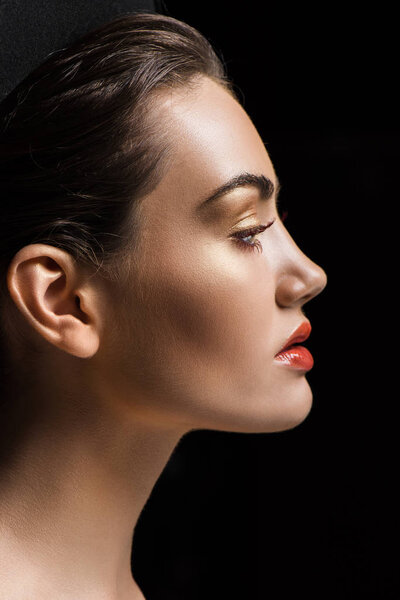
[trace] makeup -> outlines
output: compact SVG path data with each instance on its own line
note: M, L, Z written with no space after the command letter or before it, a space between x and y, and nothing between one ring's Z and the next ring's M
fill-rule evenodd
M256 249L262 252L262 247L261 243L258 239L253 242L246 242L243 240L250 237L254 237L258 234L261 233L272 225L276 221L273 218L270 222L265 225L260 224L251 228L245 229L234 233L233 236L245 249Z
M306 340L309 336L311 332L311 325L308 321L304 321L293 333L288 339L286 343L280 351L275 356L275 360L287 366L295 369L309 371L313 366L314 362L313 357L309 350L303 346L297 344Z

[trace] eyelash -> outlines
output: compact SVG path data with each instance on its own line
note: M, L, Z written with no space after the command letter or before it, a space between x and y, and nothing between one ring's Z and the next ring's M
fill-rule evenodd
M233 236L238 243L247 250L253 251L256 249L260 252L262 252L262 246L260 240L256 240L255 242L244 242L242 238L251 237L260 233L264 231L271 226L272 226L276 219L272 219L268 224L264 225L260 225L247 229L236 232Z

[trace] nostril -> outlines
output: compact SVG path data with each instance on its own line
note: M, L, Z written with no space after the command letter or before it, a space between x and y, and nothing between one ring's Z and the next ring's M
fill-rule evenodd
M325 271L313 262L312 268L299 273L285 274L279 279L276 290L276 301L279 306L284 307L294 307L301 306L309 301L319 294L325 287L327 283L327 277Z

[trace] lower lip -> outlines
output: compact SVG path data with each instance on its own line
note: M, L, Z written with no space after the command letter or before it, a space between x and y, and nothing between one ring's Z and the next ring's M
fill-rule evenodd
M313 356L306 347L300 346L292 346L279 353L275 356L275 360L295 369L308 371L313 367L314 363Z

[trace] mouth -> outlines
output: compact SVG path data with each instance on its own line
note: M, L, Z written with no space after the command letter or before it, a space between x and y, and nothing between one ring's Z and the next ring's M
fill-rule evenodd
M288 339L280 351L275 355L274 360L284 365L294 369L308 371L313 367L314 362L313 357L307 348L298 344L306 340L309 336L311 332L311 325L309 321L303 321L292 334Z

